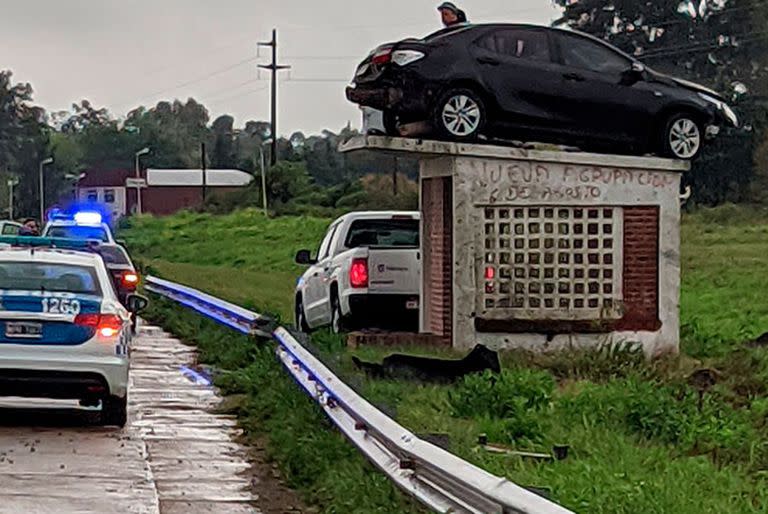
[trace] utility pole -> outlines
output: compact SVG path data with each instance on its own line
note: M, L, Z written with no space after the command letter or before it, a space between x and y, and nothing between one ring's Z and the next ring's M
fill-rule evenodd
M9 219L12 220L14 219L14 188L18 183L18 179L10 178L12 179L8 179L7 184L9 188Z
M201 158L202 180L202 203L205 204L207 193L206 163L206 149L205 142L201 142Z
M278 140L277 129L277 73L282 70L290 69L290 65L277 65L277 31L273 28L271 41L267 42L259 42L257 46L268 46L272 48L272 60L271 64L265 65L258 65L259 68L268 70L272 72L271 81L271 123L272 151L270 159L271 166L275 166L277 159Z

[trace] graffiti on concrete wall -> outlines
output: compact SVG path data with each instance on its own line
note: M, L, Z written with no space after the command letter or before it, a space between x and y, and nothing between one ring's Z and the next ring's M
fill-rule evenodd
M621 168L615 168L592 166L576 166L553 163L520 162L512 163L486 161L477 166L473 185L475 202L492 204L522 201L530 202L545 201L581 201L596 202L609 200L606 193L623 188L631 188L635 191L640 190L661 190L676 186L678 178L673 173Z

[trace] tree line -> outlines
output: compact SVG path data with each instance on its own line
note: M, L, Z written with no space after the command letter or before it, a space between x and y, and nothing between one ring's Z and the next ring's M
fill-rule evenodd
M553 0L563 8L563 16L553 24L567 26L603 38L658 70L700 82L726 94L740 116L741 128L726 130L695 164L684 180L693 188L693 202L706 205L730 202L768 201L768 0L684 0L679 2L620 0ZM160 168L200 168L202 142L207 145L207 168L237 168L259 175L261 148L268 163L270 146L263 144L272 137L269 122L251 120L236 128L233 117L225 114L212 120L206 107L193 99L157 102L153 107L138 107L121 119L83 99L67 111L49 113L34 103L31 84L14 83L11 71L0 71L0 190L0 209L8 208L7 179L17 178L16 214L33 215L37 210L37 172L40 161L52 156L55 162L46 169L46 198L64 197L81 171L133 167L134 152L148 146L152 152L141 159L145 166ZM324 213L357 206L415 208L418 202L414 180L418 169L413 159L392 160L366 154L350 156L337 152L338 143L357 133L348 126L337 132L327 131L309 136L299 132L278 139L278 165L267 173L267 191L271 205L279 212ZM225 199L213 198L207 208L220 211L260 203L260 180L255 180L249 189Z

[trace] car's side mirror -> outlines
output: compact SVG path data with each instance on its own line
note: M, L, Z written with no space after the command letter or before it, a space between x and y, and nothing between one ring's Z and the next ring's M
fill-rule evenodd
M129 294L126 299L126 306L130 313L138 313L144 310L149 305L149 301L146 297L136 294Z
M115 242L119 245L124 246L122 247L127 248L127 244L125 240L121 239L117 239Z
M317 260L311 258L311 252L308 250L299 250L296 255L295 260L296 263L302 265L309 265L316 264Z
M633 62L630 68L625 71L622 75L621 80L621 85L632 85L644 79L646 68L642 63L637 62Z

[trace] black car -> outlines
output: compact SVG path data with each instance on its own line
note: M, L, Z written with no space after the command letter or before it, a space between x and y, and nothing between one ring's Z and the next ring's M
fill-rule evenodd
M444 29L421 40L410 39L377 47L358 67L353 84L347 90L348 100L383 112L385 130L391 135L397 135L401 124L427 120L439 137L454 140L474 140L480 135L493 139L537 139L541 141L579 145L584 148L607 148L634 153L654 153L682 159L693 159L700 152L704 139L715 136L722 126L738 126L737 117L719 94L702 86L659 73L600 39L570 30L519 24L479 24Z

